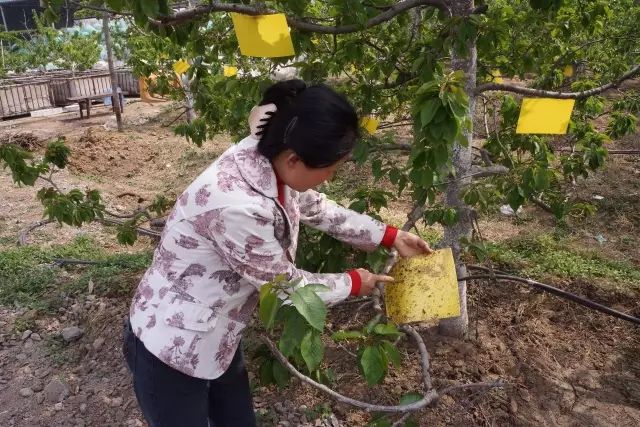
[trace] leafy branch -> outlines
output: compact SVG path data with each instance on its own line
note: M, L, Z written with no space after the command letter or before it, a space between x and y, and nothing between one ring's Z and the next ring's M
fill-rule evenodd
M640 64L632 67L629 71L625 73L617 79L609 83L591 89L575 92L562 92L524 87L509 84L497 83L488 83L477 86L474 92L477 95L487 91L503 91L538 97L543 97L561 99L582 99L599 94L609 89L615 88L625 81L631 79L640 74Z

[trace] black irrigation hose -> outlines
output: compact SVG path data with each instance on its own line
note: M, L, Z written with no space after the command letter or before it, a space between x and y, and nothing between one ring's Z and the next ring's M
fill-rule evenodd
M549 285L532 280L505 274L482 274L478 275L472 275L460 278L458 281L462 281L480 279L494 279L497 281L510 281L523 283L535 288L552 294L576 303L592 309L635 324L640 326L640 318L635 317L618 311L580 296L571 293Z

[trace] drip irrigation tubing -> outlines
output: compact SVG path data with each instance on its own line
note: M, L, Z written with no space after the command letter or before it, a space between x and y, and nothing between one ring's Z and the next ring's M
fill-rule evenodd
M580 296L549 285L533 280L510 275L506 273L495 271L495 275L490 273L466 276L458 279L458 281L462 281L482 279L493 279L497 281L508 281L522 283L542 291L549 293L592 309L629 322L640 325L640 318L635 317L590 300ZM469 268L478 268L469 266ZM481 268L489 271L489 269Z

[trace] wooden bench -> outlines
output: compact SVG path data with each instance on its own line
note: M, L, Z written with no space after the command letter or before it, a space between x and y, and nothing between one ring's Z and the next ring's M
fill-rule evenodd
M111 97L112 101L112 107L115 112L115 105L112 92L106 92L104 93L87 95L83 95L74 97L68 97L67 99L68 101L77 102L79 106L80 116L81 120L83 117L83 106L86 110L86 118L90 117L91 103L93 100L102 99L107 97ZM119 103L121 113L124 109L124 96L129 92L118 91L119 99Z

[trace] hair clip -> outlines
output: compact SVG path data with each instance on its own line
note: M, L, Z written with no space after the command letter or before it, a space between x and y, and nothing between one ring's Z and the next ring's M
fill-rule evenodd
M287 144L289 135L295 126L298 120L298 116L294 116L290 121L285 130L283 138L283 144Z
M260 137L264 132L269 120L276 114L277 108L274 103L258 106L253 107L250 113L249 118L249 123L251 135L256 139L260 139Z

